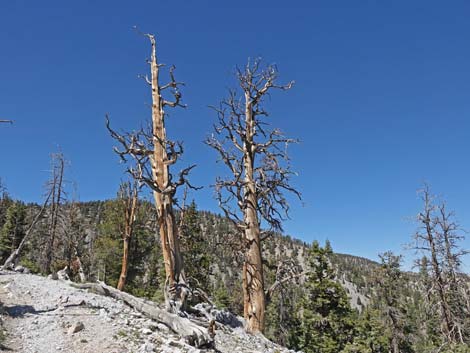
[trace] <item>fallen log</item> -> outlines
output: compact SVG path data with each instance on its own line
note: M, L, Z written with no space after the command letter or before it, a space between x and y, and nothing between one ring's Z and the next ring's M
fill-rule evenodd
M188 319L166 311L160 308L153 302L140 298L135 297L128 293L121 291L102 282L78 284L73 282L67 281L69 285L75 288L88 290L96 294L107 296L120 300L150 318L166 325L175 333L181 336L189 344L198 348L209 347L213 346L213 339L207 330L203 327L197 325Z

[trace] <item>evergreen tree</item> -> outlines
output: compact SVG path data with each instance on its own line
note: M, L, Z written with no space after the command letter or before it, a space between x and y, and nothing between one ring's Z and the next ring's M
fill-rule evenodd
M151 213L151 204L143 203L137 212L134 227L133 239L129 253L128 277L125 290L135 295L151 298L163 299L163 293L165 277L162 271L161 250L155 237L149 228L151 223L147 218ZM116 199L107 201L104 206L103 218L98 228L98 236L93 243L93 266L96 270L96 276L110 285L116 286L121 272L121 263L118 259L122 258L123 251L121 230L123 225L123 203Z
M291 333L299 323L296 314L296 306L302 295L301 286L291 283L289 285L280 287L270 301L267 307L266 315L267 315L265 334L269 339L283 346L287 346L292 338L290 335Z
M354 337L352 341L347 343L345 347L340 353L389 353L389 343L390 339L389 334L383 324L382 316L379 311L372 309L366 309L358 318L355 324Z
M196 202L193 200L189 207L183 210L182 217L180 221L180 235L181 249L184 257L185 265L185 275L190 287L201 289L208 294L210 287L210 277L211 273L210 266L212 262L207 242L202 235L201 224L201 217L197 210Z
M406 321L406 312L403 295L406 284L400 269L401 256L397 256L389 251L379 255L381 261L381 265L378 269L376 276L377 291L376 296L376 300L383 317L385 325L389 332L389 341L391 353L397 353L414 352L411 348L411 344L408 339L408 329Z
M300 349L306 353L338 353L352 340L354 324L353 319L353 312L349 304L349 300L343 287L335 281L335 273L331 264L330 259L332 252L331 246L323 248L315 241L309 251L308 258L310 269L305 286L306 292L300 303L299 311L300 315L298 327L291 336L290 342L293 348Z
M231 299L227 289L226 286L224 286L222 281L217 281L217 283L219 283L215 288L213 292L213 299L214 301L216 306L220 309L227 309L230 307L231 303Z
M6 260L13 250L17 248L17 247L23 238L25 234L26 220L26 208L24 204L20 202L15 202L11 204L6 213L5 222L2 227L0 231L0 255L2 263Z
M10 197L8 193L6 188L2 182L1 178L0 181L0 230L4 224L6 220L6 216L8 208L13 204L13 200Z

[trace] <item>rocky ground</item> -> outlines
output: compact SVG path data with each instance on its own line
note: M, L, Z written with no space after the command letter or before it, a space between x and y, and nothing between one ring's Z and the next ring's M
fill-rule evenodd
M67 283L30 274L11 272L0 272L0 295L2 323L6 334L3 344L3 349L13 352L32 353L109 353L180 352L195 353L199 352L240 353L264 352L269 353L286 353L290 351L271 342L262 336L247 335L237 323L230 326L218 323L215 338L215 348L202 350L189 346L176 334L171 332L167 326L149 319L120 301L71 287Z

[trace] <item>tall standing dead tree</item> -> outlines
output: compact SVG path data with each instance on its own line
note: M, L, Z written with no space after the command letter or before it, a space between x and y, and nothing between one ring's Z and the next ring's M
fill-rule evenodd
M149 130L142 129L129 133L120 134L111 128L107 117L107 127L111 135L119 144L120 148L114 149L124 162L129 156L136 161L136 168L129 168L128 171L136 180L149 186L153 192L157 215L158 226L166 274L165 296L169 310L176 312L185 309L186 301L189 291L184 277L183 262L174 210L175 194L180 186L187 185L193 189L186 178L194 165L184 168L176 176L170 172L170 167L176 164L183 152L182 143L168 139L165 127L165 107L185 107L181 101L182 96L178 88L184 84L175 80L174 73L175 66L169 68L170 81L164 85L160 83L160 70L163 65L158 63L156 52L156 41L153 34L144 34L149 40L151 44L151 57L149 61L151 76L141 76L151 88L152 105L151 109L152 119ZM167 100L164 96L170 90L173 100Z
M469 314L461 313L463 299L458 289L458 278L457 274L459 269L460 259L466 252L460 250L457 246L457 242L463 238L457 233L458 225L452 221L452 214L446 211L445 203L435 205L435 198L431 193L428 185L424 185L420 193L424 204L423 210L418 214L418 222L422 225L415 235L416 245L417 250L425 252L429 259L430 277L432 284L432 289L435 294L439 306L442 324L441 329L443 336L448 343L464 343L465 339L463 332L462 318Z
M129 264L129 247L132 236L134 232L134 225L136 217L136 213L138 204L138 194L139 190L138 183L135 179L132 185L130 181L122 184L119 191L119 199L122 204L124 212L124 222L121 231L123 243L123 252L121 270L117 288L122 291L126 283Z
M62 221L61 206L64 201L64 179L65 159L62 153L54 153L51 157L51 178L46 185L51 195L48 217L48 237L45 248L43 268L44 272L53 272L52 264L54 259L54 251L59 235L59 227Z
M263 272L262 241L274 231L282 231L281 221L288 217L289 205L284 195L285 191L292 192L300 198L300 193L289 184L292 174L286 149L289 144L297 141L286 137L277 129L269 130L265 121L269 113L263 108L265 99L274 89L287 90L292 87L293 82L283 85L276 84L278 73L276 67L272 65L262 69L259 59L237 70L238 83L242 95L238 95L236 90L230 90L228 98L222 101L218 107L214 107L218 115L218 123L215 127L215 133L204 142L216 150L221 160L229 169L230 177L226 178L218 177L215 184L216 195L220 207L228 218L234 223L242 235L241 244L244 259L242 273L244 300L244 314L247 332L257 333L264 330L265 319L266 296ZM263 232L260 225L263 221L269 226L269 230Z

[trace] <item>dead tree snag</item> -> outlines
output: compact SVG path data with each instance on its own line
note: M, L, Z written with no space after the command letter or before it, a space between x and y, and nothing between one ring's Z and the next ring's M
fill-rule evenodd
M123 253L121 271L118 283L117 288L122 291L125 285L127 278L129 254L129 246L134 230L134 225L138 202L138 194L139 190L137 180L132 183L128 182L122 184L119 193L119 197L124 209L124 220L123 229L121 230L123 243Z
M235 89L229 92L229 98L222 101L218 107L214 107L218 115L218 122L213 135L206 140L206 144L216 150L221 160L228 168L231 176L227 178L217 178L215 188L219 205L227 217L234 223L241 233L244 260L242 272L244 300L244 315L248 331L255 333L264 330L266 298L263 272L262 241L274 231L282 231L281 221L288 216L289 206L283 192L291 192L300 197L300 193L289 184L292 174L286 149L289 144L297 140L285 138L279 129L268 130L266 120L268 113L263 107L265 98L275 89L286 90L292 88L293 82L281 86L276 83L278 75L276 66L269 66L263 70L260 66L260 60L256 60L237 72L238 85L241 90L240 96ZM271 228L264 232L260 229L262 220Z
M174 65L169 69L170 82L162 85L159 78L160 70L163 65L158 63L156 52L156 43L155 36L151 34L142 34L150 40L151 48L151 57L149 61L151 76L141 76L151 88L152 105L151 110L151 125L149 131L143 129L130 133L120 134L110 127L108 115L106 121L107 127L111 135L119 144L121 148L115 148L116 153L126 162L129 157L135 160L136 168L129 168L128 172L138 181L150 187L153 193L157 215L158 226L166 274L166 288L165 293L169 310L174 312L184 310L189 289L187 288L184 276L183 261L180 249L179 239L174 210L175 196L177 189L183 185L191 186L186 178L194 165L185 168L177 175L171 174L170 167L176 164L183 152L182 143L173 141L167 138L165 123L165 107L186 107L181 103L182 96L178 88L184 84L175 80L174 73ZM172 100L164 97L167 91L171 92Z

